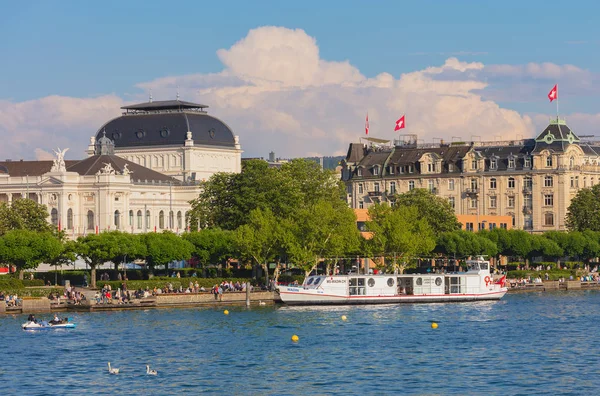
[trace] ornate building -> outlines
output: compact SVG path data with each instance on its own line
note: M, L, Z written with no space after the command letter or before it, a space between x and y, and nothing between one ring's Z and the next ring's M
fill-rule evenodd
M17 199L29 198L48 206L49 221L73 237L113 229L136 233L166 230L181 232L186 229L186 214L190 207L189 202L197 197L200 190L199 181L221 171L239 172L241 168L241 150L238 139L224 123L203 113L195 114L200 105L177 101L170 101L150 111L148 104L129 106L125 109L136 108L135 114L128 114L108 122L92 140L87 152L90 157L77 161L64 160L67 149L55 151L55 161L0 161L0 202L10 203ZM172 108L177 103L181 103L182 109Z
M536 232L565 229L565 217L571 200L580 188L589 187L600 182L600 145L583 141L561 119L555 119L534 139L499 142L460 142L419 145L414 134L408 139L394 141L393 145L378 139L369 139L370 146L359 143L351 143L346 157L342 162L342 180L346 183L349 203L352 208L366 208L375 202L390 202L394 194L406 192L415 188L423 188L448 199L458 215L470 215L477 220L467 229L478 229L485 228L484 216L510 216L514 227Z
M115 154L137 164L182 180L205 180L217 172L241 172L241 147L238 138L224 122L207 114L208 106L177 100L155 101L122 107L125 111L121 116L109 121L99 129L91 139L88 154L93 156L95 141L105 135L115 142Z

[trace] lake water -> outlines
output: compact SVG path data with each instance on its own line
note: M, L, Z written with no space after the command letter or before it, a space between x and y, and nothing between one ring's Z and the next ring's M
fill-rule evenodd
M3 336L0 369L0 393L4 395L81 394L225 394L229 395L252 394L296 395L315 394L413 394L417 395L480 394L518 395L547 394L595 395L599 393L600 354L598 316L600 293L593 291L572 292L509 294L501 302L341 307L307 307L263 306L249 308L223 305L217 309L172 309L68 314L78 326L75 330L26 332L19 329L27 315L0 317L0 332ZM122 371L116 376L108 374L107 361ZM157 377L145 375L146 363L159 372ZM299 335L299 343L290 341L293 334ZM430 327L433 320L440 326L435 330Z

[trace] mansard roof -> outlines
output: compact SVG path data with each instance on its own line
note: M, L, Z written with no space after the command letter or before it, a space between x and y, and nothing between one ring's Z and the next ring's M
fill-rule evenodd
M580 138L567 126L565 121L558 118L550 121L550 123L535 139L535 147L533 151L534 153L538 153L544 150L549 150L553 152L565 152L569 145L580 142Z

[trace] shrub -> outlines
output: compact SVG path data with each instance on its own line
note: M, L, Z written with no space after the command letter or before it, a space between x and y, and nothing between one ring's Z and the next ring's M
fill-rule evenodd
M204 287L208 292L215 284L219 284L223 281L230 281L234 283L238 282L243 283L250 281L249 279L241 278L199 278L193 277L185 278L163 277L154 277L149 280L128 280L126 283L128 290L147 289L153 289L154 287L163 288L170 282L174 290L177 289L181 286L184 290L188 287L190 282L195 283L197 281L200 287ZM113 290L119 289L124 282L122 281L97 281L97 287L101 288L105 285L110 285Z

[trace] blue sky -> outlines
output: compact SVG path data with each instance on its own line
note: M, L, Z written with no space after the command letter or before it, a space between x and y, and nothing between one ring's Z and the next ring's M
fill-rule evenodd
M147 90L140 86L167 77L217 74L235 66L225 64L216 51L230 49L253 29L274 26L291 30L300 29L316 41L319 59L330 62L347 62L368 80L387 72L400 82L402 75L444 65L448 58L457 58L460 62L484 64L486 72L440 72L433 80L476 80L488 86L469 91L504 108L531 117L534 130L539 124L536 118L553 111L545 96L555 81L560 83L561 108L565 114L586 113L588 124L580 121L580 127L591 128L598 101L595 97L600 40L597 13L600 7L594 2L582 1L575 4L547 1L425 1L411 2L389 1L223 1L213 2L181 1L174 3L149 1L55 2L45 1L5 2L0 17L0 55L3 60L0 67L0 115L3 103L13 111L18 104L55 96L80 99L112 96L128 103L147 96ZM256 133L298 124L303 131L314 118L293 114L295 122L279 125L261 125L262 121L241 117L238 122L230 103L223 99L220 108L209 102L217 116L232 118L237 129L257 124ZM564 70L557 74L499 73L488 72L488 65L522 66L545 63L561 66L572 65L580 71ZM369 111L390 112L389 117L404 110L402 104L393 105L389 95L385 101L371 103L365 96L364 108ZM343 138L311 150L307 145L303 154L343 152ZM0 116L0 133L25 132L26 124L4 121ZM330 113L321 120L327 124L348 115L346 103L340 103L339 114ZM202 101L195 90L186 91L185 79L181 79L183 99ZM82 122L49 127L53 134L59 129L82 129ZM33 147L19 141L15 151L26 157ZM174 96L174 89L158 85L157 95ZM83 146L96 125L91 125L76 145ZM203 97L218 102L222 95L213 90ZM320 136L318 131L304 138L309 141ZM257 155L262 148L256 145L249 154ZM357 116L358 132L365 121ZM320 90L317 97L333 96ZM420 133L433 126L423 124ZM582 83L581 72L585 71L586 83ZM290 149L288 155L302 155ZM48 146L35 147L48 152ZM298 98L296 92L285 96Z

